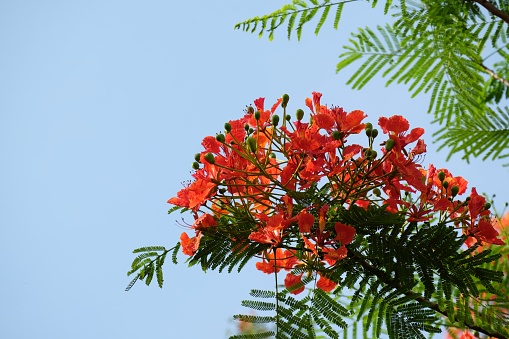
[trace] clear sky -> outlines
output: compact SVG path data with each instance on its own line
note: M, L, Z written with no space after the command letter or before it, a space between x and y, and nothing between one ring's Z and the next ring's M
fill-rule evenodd
M357 27L384 21L379 10L374 11L362 3L346 4L340 31L334 31L329 21L318 38L312 34L314 27L306 29L301 42L286 40L285 28L280 31L274 42L232 29L235 23L249 17L264 14L282 5L284 1L259 2L251 0L195 1L27 1L0 1L0 211L2 275L0 282L0 338L104 339L109 338L225 338L232 314L244 312L240 304L251 288L271 288L273 279L254 269L254 263L240 274L203 273L199 268L188 269L180 256L181 265L166 264L164 289L137 284L129 293L123 292L130 279L125 275L132 260L131 249L146 245L174 245L183 229L176 224L177 215L167 215L168 201L190 177L191 164L203 137L220 131L225 121L241 117L243 109L258 97L266 97L269 105L284 93L290 94L290 109L300 108L313 90L324 93L322 102L365 111L374 123L380 115L403 114L415 126L426 127L429 152L425 160L465 177L481 192L496 193L499 206L509 199L506 170L498 163L476 161L469 166L457 157L445 164L446 152L436 153L430 137L439 126L430 124L426 96L411 100L404 87L384 88L379 78L360 92L345 86L346 74L334 74L337 58L351 31Z

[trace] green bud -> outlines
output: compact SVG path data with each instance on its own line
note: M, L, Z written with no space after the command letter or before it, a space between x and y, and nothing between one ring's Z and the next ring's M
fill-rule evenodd
M449 184L448 182L444 181L443 180L442 185L446 190L448 188Z
M216 136L216 140L222 143L226 142L225 141L225 137L224 135L220 133L221 134L217 134Z
M438 174L438 178L441 182L444 181L445 177L445 173L442 171L441 170Z
M373 129L373 127L372 123L369 123L369 122L365 124L365 130L369 129Z
M451 194L453 197L457 195L459 191L459 187L455 185L451 187Z
M269 154L269 157L272 158L276 158L276 154L272 152L272 153Z
M391 151L395 144L395 141L392 139L388 139L385 144L385 148L387 151Z
M368 158L372 160L376 158L377 156L377 151L373 150L371 150L368 155Z
M296 113L296 117L298 121L301 121L303 119L304 115L304 111L301 109L297 109Z
M253 128L249 128L247 132L249 133L247 134L251 134L255 131L254 130Z
M373 139L377 137L378 133L378 130L376 129L372 129L371 134L371 136Z
M249 129L250 128L248 124L246 123L244 126L244 128L246 131L246 133Z
M285 117L286 121L290 122L289 121L291 120L291 116L290 115L286 115Z
M251 151L254 152L256 152L257 148L257 144L256 140L252 137L248 137L246 141L246 143Z
M373 192L374 195L379 197L380 195L381 197L381 192L379 188L375 187L377 188L374 188L372 192Z
M491 203L487 202L486 202L484 206L485 211L486 210L489 210L491 207Z
M371 128L367 128L366 127L365 132L368 137L371 137L372 131L372 129Z
M217 191L221 194L224 194L226 192L226 188L221 188Z
M198 162L193 162L192 167L193 169L198 170L200 166Z
M286 108L289 101L289 95L287 94L283 94L282 98L282 102L281 106L284 108Z
M225 123L224 126L226 132L228 133L232 130L230 129L232 128L230 123Z
M342 137L342 133L337 130L335 130L332 134L333 139L336 140L340 140Z
M194 158L196 162L200 162L201 155L199 154L201 153L196 153L194 157Z
M208 153L206 154L205 154L204 158L208 163L213 164L215 163L215 158L213 154L212 153Z
M280 119L278 115L274 114L272 117L272 125L276 127L278 124Z
M254 114L254 116L255 120L259 120L260 118L261 113L258 111L257 110Z

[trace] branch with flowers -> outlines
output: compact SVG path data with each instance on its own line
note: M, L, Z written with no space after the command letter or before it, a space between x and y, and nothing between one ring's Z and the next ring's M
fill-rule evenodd
M154 275L162 287L162 266L167 253L172 252L173 262L180 247L191 265L199 265L205 270L240 270L255 257L257 270L275 277L275 291L252 290L251 295L258 300L246 300L242 304L257 311L270 312L268 316L236 315L241 322L273 323L275 329L261 333L239 335L231 338L314 338L321 332L334 339L349 326L348 320L353 319L372 329L374 338L386 331L390 338L425 338L422 332L438 333L442 318L451 326L470 329L494 338L509 338L507 307L509 300L500 290L505 274L488 266L499 261L500 255L483 244L505 245L494 226L490 205L474 188L467 191L467 180L431 165L426 169L420 164L426 149L422 128L410 128L408 121L400 115L377 120L380 130L364 120L367 116L360 109L348 113L339 107L321 105L321 93L315 93L304 101L311 114L308 122L303 121L304 111L298 108L293 119L288 112L289 95L284 94L270 109L266 109L263 97L255 100L240 119L228 121L224 126L224 133L205 137L202 142L204 150L195 156L193 180L167 202L175 206L170 211L190 212L194 220L190 228L191 234L183 232L178 243L174 248L148 247L135 250L138 254L129 272L136 275L128 289L140 278L149 285ZM469 307L474 304L485 310L486 317L471 317ZM364 146L350 141L362 133L368 140ZM285 271L283 282L277 279ZM347 290L349 302L344 305Z

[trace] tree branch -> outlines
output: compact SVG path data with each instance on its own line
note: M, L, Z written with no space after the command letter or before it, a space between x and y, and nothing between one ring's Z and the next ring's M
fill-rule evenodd
M507 87L509 87L509 81L504 78L500 76L492 70L486 66L482 63L478 64L484 69L486 73L487 73L492 77L500 82Z
M508 24L509 24L509 14L501 10L494 5L491 1L483 0L473 0L473 2L475 2L479 4L485 8L487 10L494 15L498 17Z

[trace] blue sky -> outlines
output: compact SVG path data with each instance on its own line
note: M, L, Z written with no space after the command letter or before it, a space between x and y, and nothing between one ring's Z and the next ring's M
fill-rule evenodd
M260 2L239 0L182 2L158 1L49 1L3 1L0 6L0 153L2 161L0 180L1 227L0 252L3 273L0 282L0 337L12 339L31 338L182 338L225 338L232 314L244 312L240 304L251 288L271 288L273 279L253 269L254 263L240 274L203 273L199 268L188 269L180 256L181 265L166 264L164 289L137 284L128 294L123 290L129 282L126 273L133 258L132 249L146 245L174 245L183 229L176 223L176 215L167 216L167 200L181 188L181 182L188 180L194 153L199 152L202 138L220 131L225 121L241 117L243 108L259 97L266 97L269 105L284 93L290 94L290 109L302 108L304 99L314 91L325 93L322 102L365 111L374 123L380 115L403 114L415 126L426 127L430 152L424 160L463 176L482 192L496 194L500 206L509 199L504 178L508 173L499 163L475 161L470 166L456 157L446 164L446 152L436 153L430 137L439 127L430 123L426 96L411 100L404 87L383 88L384 81L377 79L361 91L353 91L344 85L348 74L334 74L337 58L351 31L357 27L384 21L379 10L372 11L363 2L346 5L339 32L332 29L332 22L327 23L318 38L313 36L311 27L304 31L302 42L286 41L285 30L281 30L273 42L232 29L235 23L251 16L264 14L282 5L284 1Z

